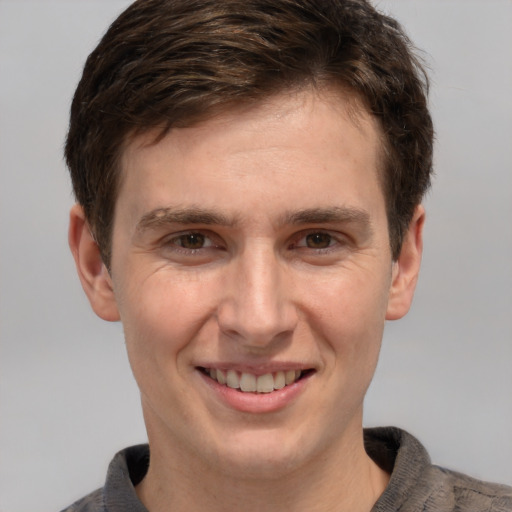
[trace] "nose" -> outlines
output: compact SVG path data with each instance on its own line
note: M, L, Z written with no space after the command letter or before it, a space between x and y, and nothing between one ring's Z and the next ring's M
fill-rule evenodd
M220 329L223 334L250 348L256 349L266 349L269 345L288 339L295 329L298 321L298 312L292 299L293 289L290 272L285 263L279 260L272 247L259 247L246 250L229 265L223 285L222 299L217 311L217 317Z

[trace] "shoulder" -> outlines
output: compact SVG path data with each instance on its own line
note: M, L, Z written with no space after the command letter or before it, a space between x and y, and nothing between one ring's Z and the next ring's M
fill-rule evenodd
M104 486L77 501L61 512L148 512L138 498L134 487L142 480L147 470L149 462L149 445L138 445L124 449L116 454L109 465Z
M365 446L370 457L383 469L391 474L388 486L373 508L372 512L387 512L400 510L400 512L415 512L419 510L426 512L512 512L512 487L481 481L466 475L437 466L432 464L426 450L418 440L403 430L392 427L365 430Z
M104 512L105 508L103 502L103 494L102 489L98 489L77 501L70 506L60 512Z
M512 487L504 485L482 481L466 475L437 466L431 466L429 473L432 484L432 499L439 498L454 505L453 509L462 512L478 512L482 511L497 512L512 512Z

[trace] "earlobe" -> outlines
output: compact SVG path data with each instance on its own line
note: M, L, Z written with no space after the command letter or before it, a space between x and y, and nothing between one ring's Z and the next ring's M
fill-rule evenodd
M108 321L116 321L120 319L110 275L102 260L99 248L93 237L81 206L77 204L72 207L70 214L68 237L69 245L74 258L78 274L83 288L95 313L101 318Z
M409 310L412 302L420 268L423 246L423 229L425 218L425 212L422 205L418 205L415 210L414 214L404 238L400 254L397 260L393 263L392 280L390 291L386 316L386 320L395 320L403 317Z

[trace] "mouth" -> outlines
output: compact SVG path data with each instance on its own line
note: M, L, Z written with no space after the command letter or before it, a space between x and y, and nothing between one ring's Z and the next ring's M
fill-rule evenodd
M257 375L245 372L239 372L235 370L224 370L220 369L199 367L198 370L219 384L239 391L243 393L268 393L285 388L310 375L314 371L310 369L302 370L283 370L261 375Z

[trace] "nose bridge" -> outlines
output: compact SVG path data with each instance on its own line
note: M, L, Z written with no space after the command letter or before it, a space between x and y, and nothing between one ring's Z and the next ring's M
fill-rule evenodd
M229 278L228 291L224 303L219 306L219 323L222 330L231 336L235 336L247 344L263 346L284 335L293 331L297 319L296 314L290 294L291 290L287 283L287 274L286 269L270 243L262 241L248 244L233 263Z

